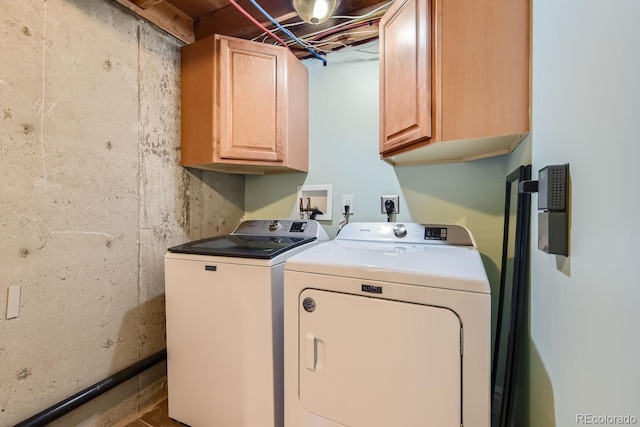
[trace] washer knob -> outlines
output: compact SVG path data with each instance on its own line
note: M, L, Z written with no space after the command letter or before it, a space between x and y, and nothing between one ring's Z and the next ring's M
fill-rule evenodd
M394 235L399 238L404 238L407 234L407 230L405 225L403 224L395 224L393 228Z
M280 228L280 225L278 220L274 220L270 222L269 226L269 230L271 231L275 231Z

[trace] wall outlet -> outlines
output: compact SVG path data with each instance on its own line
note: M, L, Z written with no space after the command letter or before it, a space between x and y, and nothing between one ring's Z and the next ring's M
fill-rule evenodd
M349 206L349 210L348 213L353 215L354 211L354 199L353 195L343 195L342 198L342 211L344 214L345 210L345 206Z
M386 209L388 201L392 203L393 203L393 209L391 213L394 214L398 214L399 212L399 196L397 195L387 195L385 196L381 196L381 213L383 214L387 214L387 209Z

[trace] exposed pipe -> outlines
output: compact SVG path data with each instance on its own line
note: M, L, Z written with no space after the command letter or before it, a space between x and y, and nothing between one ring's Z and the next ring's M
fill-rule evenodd
M285 47L289 46L279 37L265 27L244 9L234 0L229 0L230 4L233 6L253 23L264 31L269 35L280 43Z
M313 41L319 41L331 35L345 31L365 26L370 26L380 21L380 17L374 18L369 20L357 22L352 24L346 25L338 28L330 29L325 32L318 34L308 40Z
M319 60L323 62L323 66L327 66L327 60L321 56L313 49L296 37L293 33L283 26L274 18L263 8L258 4L256 0L250 0L251 4L259 11L278 28L297 43L310 53L314 58Z
M15 425L14 427L41 427L59 418L91 400L99 396L125 381L134 377L149 368L166 359L167 355L166 349L164 349L120 371L68 398Z

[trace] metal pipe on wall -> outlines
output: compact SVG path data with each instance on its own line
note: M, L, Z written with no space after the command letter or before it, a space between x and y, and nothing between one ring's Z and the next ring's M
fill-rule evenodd
M167 355L166 349L164 349L118 372L95 384L68 398L15 425L14 427L41 427L59 418L91 400L99 396L122 383L166 359Z

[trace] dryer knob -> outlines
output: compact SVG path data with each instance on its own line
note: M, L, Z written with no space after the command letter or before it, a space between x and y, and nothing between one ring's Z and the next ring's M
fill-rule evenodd
M403 224L396 224L395 226L394 224L393 230L396 237L401 238L405 237L407 234L407 230L405 225Z

